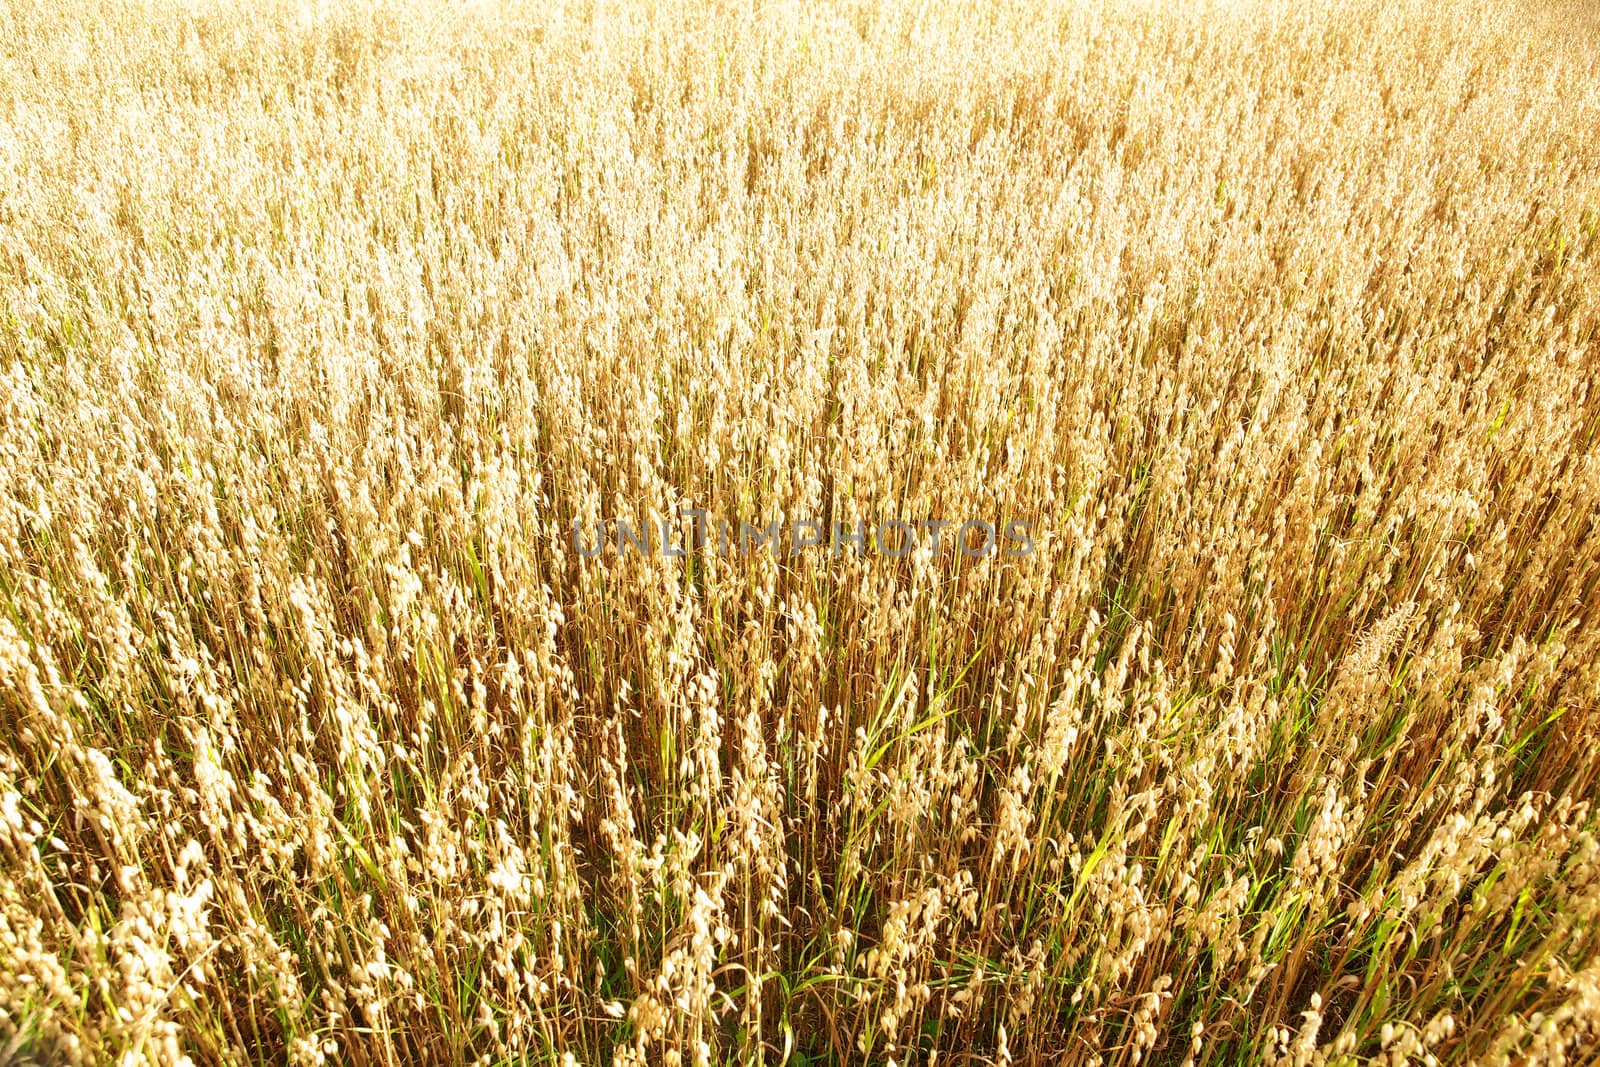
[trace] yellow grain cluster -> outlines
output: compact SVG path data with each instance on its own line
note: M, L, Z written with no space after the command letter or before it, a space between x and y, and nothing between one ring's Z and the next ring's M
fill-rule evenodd
M1600 59L1592 12L1472 1L571 2L12 0L0 5L0 1063L678 1064L1580 1064L1600 1056ZM580 554L572 525L678 522L691 506L735 522L1027 521L1032 553L972 555L922 539L904 557L844 550Z

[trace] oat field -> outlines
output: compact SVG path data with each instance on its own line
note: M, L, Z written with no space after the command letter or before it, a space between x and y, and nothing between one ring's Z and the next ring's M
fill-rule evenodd
M1579 1065L1600 1057L1600 17L1578 2L696 0L188 0L0 0L0 1064L849 1065ZM748 525L774 536L729 550L701 533Z

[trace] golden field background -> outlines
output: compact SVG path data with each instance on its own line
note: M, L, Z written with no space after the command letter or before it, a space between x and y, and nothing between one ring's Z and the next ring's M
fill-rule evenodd
M1600 76L1592 9L1464 3L1012 3L100 3L12 0L0 8L0 1063L390 1064L1581 1064L1600 1051L1600 593ZM1038 546L1027 558L957 554L581 559L569 527L694 503L727 517L1028 519Z

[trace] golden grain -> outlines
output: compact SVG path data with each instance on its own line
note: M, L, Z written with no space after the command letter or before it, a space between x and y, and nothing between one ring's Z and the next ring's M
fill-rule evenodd
M1600 1047L1600 105L1596 21L1576 3L1003 2L512 2L136 0L90 7L18 0L0 18L0 1063L525 1063L1584 1064ZM621 518L691 552L588 552L570 536ZM965 521L1030 523L1032 553L973 555ZM861 536L791 551L795 521ZM899 557L884 529L944 521ZM782 550L727 551L774 522Z

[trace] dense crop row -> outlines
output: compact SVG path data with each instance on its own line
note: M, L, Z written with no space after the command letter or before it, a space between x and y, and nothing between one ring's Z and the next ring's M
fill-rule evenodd
M1593 1062L1600 1008L1600 55L1580 22L1490 3L610 3L10 1L0 30L0 1062L583 1063L1548 1064ZM899 551L707 551L688 508L764 531L952 523ZM954 534L974 521L1026 523L1030 552L964 552ZM586 550L621 518L681 551Z

